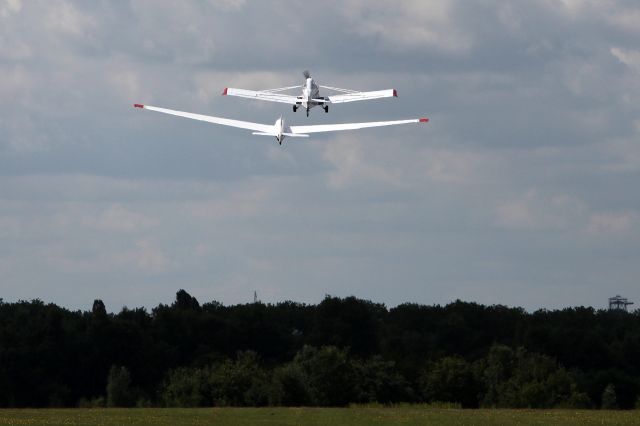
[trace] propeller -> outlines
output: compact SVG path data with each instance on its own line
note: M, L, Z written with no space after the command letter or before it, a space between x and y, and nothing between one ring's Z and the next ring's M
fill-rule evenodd
M303 74L305 78L310 78L310 76L311 76L309 71L307 70L305 70L304 72L303 70Z

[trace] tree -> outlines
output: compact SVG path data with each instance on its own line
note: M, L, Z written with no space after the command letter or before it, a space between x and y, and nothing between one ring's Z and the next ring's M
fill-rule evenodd
M478 398L483 407L591 407L609 404L603 393L608 384L614 385L615 406L622 409L633 408L640 393L640 310L632 313L612 313L591 308L575 308L553 311L541 310L531 314L524 310L456 301L445 306L403 305L387 310L386 306L355 298L327 298L316 306L287 302L275 305L259 303L228 306L215 302L201 304L182 289L171 305L159 305L151 310L123 308L120 313L107 313L103 302L97 299L84 311L72 311L37 300L0 303L0 406L21 407L71 406L78 403L99 405L108 383L113 405L131 405L145 394L165 405L343 405L355 402L413 402L425 395L430 399L461 399L459 383L469 379L469 366L479 385ZM118 367L110 377L112 366L125 366L126 374ZM235 356L239 353L253 352L252 356Z
M311 396L311 390L307 378L299 365L295 363L288 363L275 369L272 376L271 386L269 392L269 405L282 406L301 406L310 405L312 401Z
M333 346L326 346L319 348L304 346L296 355L293 361L302 371L310 391L312 404L322 406L344 406L355 399L355 392L356 376L353 365L349 358L347 350L337 348Z
M130 375L128 369L124 367L111 366L107 381L106 394L107 392L107 407L130 407L134 405L134 399L132 391L130 387L131 381Z
M524 348L519 348L515 351L505 346L494 345L490 350L486 358L479 362L478 366L485 390L482 400L482 406L499 407L528 408L548 408L560 406L581 405L588 401L588 397L578 391L574 377L554 360L548 356L540 354L527 352Z
M379 328L388 311L383 305L374 303L354 297L340 298L327 296L315 309L315 319L310 338L309 343L318 346L334 346L342 348L349 348L349 352L358 356L367 357L378 353L380 333Z
M491 347L485 359L481 360L479 364L479 368L485 390L482 401L482 405L486 407L493 407L500 406L504 398L505 388L505 383L512 377L515 362L513 350L507 346L501 345L495 345Z
M162 404L169 407L195 407L210 406L213 400L209 382L210 372L208 368L190 368L180 367L169 372L162 386L161 395Z
M414 392L407 380L398 372L394 361L390 361L384 360L380 355L376 355L368 359L358 363L352 361L356 370L356 400L359 402L375 402L387 404L391 403L406 402L415 400Z
M263 406L268 404L268 383L267 376L263 369L259 366L259 359L257 353L250 351L239 352L235 361L227 360L215 368L211 370L210 379L209 383L212 389L213 397L213 404L220 406Z
M617 409L618 407L616 394L616 390L614 385L610 383L605 388L602 395L602 399L601 408L603 409L610 410Z
M575 385L574 385L570 396L564 403L558 404L559 408L584 409L592 408L592 402L586 393L579 391Z
M95 317L99 318L103 318L107 315L105 306L102 300L98 299L97 299L93 301L92 310L92 315Z
M188 294L185 290L181 289L176 294L176 300L173 305L175 308L185 310L196 310L200 308L200 306L196 298Z
M452 402L460 403L463 408L472 408L478 406L479 383L474 374L471 365L462 358L453 356L455 357L446 357L434 363L430 363L421 378L422 392L427 401Z

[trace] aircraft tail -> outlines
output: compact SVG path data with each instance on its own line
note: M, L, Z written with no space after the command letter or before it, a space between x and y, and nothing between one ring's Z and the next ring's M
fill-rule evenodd
M309 135L307 134L289 133L285 132L281 134L288 137L309 137ZM279 135L276 133L258 132L254 132L252 133L253 135L268 136L276 137Z

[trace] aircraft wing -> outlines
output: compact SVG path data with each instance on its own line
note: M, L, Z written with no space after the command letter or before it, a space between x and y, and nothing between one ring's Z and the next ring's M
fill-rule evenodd
M163 113L187 118L211 123L240 128L251 130L264 133L272 133L275 126L251 122L235 120L211 116L196 114L157 107L139 104L134 104L135 107Z
M275 93L278 89L263 91L256 91L233 88L225 88L222 93L222 95L234 96L253 99L284 103L294 105L300 101L297 96L283 94L281 93ZM282 90L291 89L289 88L283 88ZM292 86L296 88L301 86Z
M394 89L390 89L386 90L363 92L355 92L333 95L327 97L330 103L342 103L358 101L376 99L390 97L397 97L397 91Z
M339 131L348 130L353 130L365 128L387 126L414 123L425 123L430 120L427 118L417 118L419 119L414 119L391 121L365 122L361 123L328 124L324 125L289 126L292 134L305 134L323 132Z

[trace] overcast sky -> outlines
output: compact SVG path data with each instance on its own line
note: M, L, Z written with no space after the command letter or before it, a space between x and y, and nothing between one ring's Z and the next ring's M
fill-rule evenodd
M216 300L228 305L252 301L254 289L265 303L289 300L317 304L325 295L354 296L394 306L403 302L446 303L456 299L537 309L582 305L606 307L608 297L620 294L640 303L640 9L637 1L576 0L484 1L443 0L387 1L132 1L0 0L0 297L7 301L38 298L74 309L90 309L93 299L102 298L109 310L171 302L180 287L204 302ZM289 139L280 147L273 138L132 108L134 102L270 124L281 115L290 124L324 123L430 117L429 125L384 128ZM399 98L332 106L328 115L316 107L309 118L285 105L219 96L224 86L260 89L302 84L302 71L308 68L320 84L360 90L398 89Z

